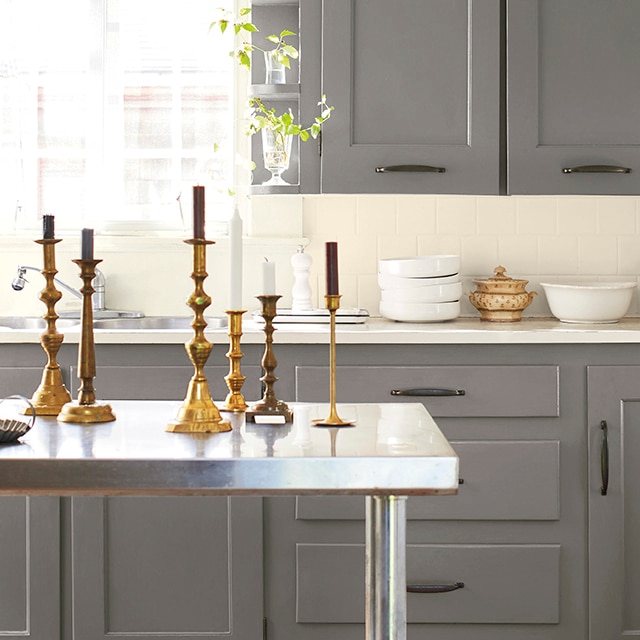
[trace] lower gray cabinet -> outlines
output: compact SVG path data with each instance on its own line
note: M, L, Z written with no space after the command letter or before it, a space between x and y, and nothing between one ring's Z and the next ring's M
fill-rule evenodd
M34 640L54 640L59 637L60 619L60 511L58 498L40 497L0 497L0 539L2 547L0 554L0 638L14 640L28 638Z
M262 587L262 512L260 498L244 498L179 496L175 497L141 497L73 498L71 506L73 611L72 617L73 637L85 640L100 640L115 636L123 640L168 638L180 640L221 637L242 640L261 637L263 624Z
M615 640L640 635L640 544L640 484L639 480L640 458L640 366L595 366L588 369L589 482L589 601L590 639Z

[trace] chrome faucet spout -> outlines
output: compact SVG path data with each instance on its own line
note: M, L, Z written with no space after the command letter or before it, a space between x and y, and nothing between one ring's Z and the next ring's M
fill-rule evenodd
M105 281L104 274L98 269L96 269L96 275L93 281L94 293L92 296L92 307L94 311L105 311ZM27 269L41 273L41 269L27 265L19 265L16 275L12 282L12 288L17 291L23 290L25 285L28 281L25 277ZM54 281L62 288L76 297L82 299L82 293L58 278L54 276Z

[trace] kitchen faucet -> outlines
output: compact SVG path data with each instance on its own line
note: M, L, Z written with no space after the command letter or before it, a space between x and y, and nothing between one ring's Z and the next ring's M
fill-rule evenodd
M92 282L94 292L92 295L92 308L94 312L94 317L141 317L145 315L140 312L116 311L106 309L105 302L105 278L103 273L99 269L95 269L96 274ZM26 270L31 270L41 273L41 269L39 268L27 265L19 265L17 273L11 284L12 288L17 291L23 290L25 285L28 281L25 277ZM54 281L62 288L81 300L83 297L82 293L64 282L55 276ZM71 312L72 315L77 315L77 312ZM62 315L69 316L69 312Z

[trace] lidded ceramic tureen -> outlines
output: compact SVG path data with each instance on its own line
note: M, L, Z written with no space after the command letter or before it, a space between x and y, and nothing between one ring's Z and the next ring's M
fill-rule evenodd
M486 279L474 279L473 282L477 285L476 291L466 293L474 307L478 309L482 320L497 322L513 322L520 321L524 309L530 305L536 293L535 291L527 292L526 287L528 280L516 279L507 276L505 267L497 266L494 270L495 275Z

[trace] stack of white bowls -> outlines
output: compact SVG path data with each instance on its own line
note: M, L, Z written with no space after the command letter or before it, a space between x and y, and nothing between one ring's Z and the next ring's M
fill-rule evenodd
M460 299L462 295L462 284L459 277L460 255L427 255L414 257L385 259L379 261L378 281L381 291L380 315L389 319L406 322L436 322L454 319L460 315Z

